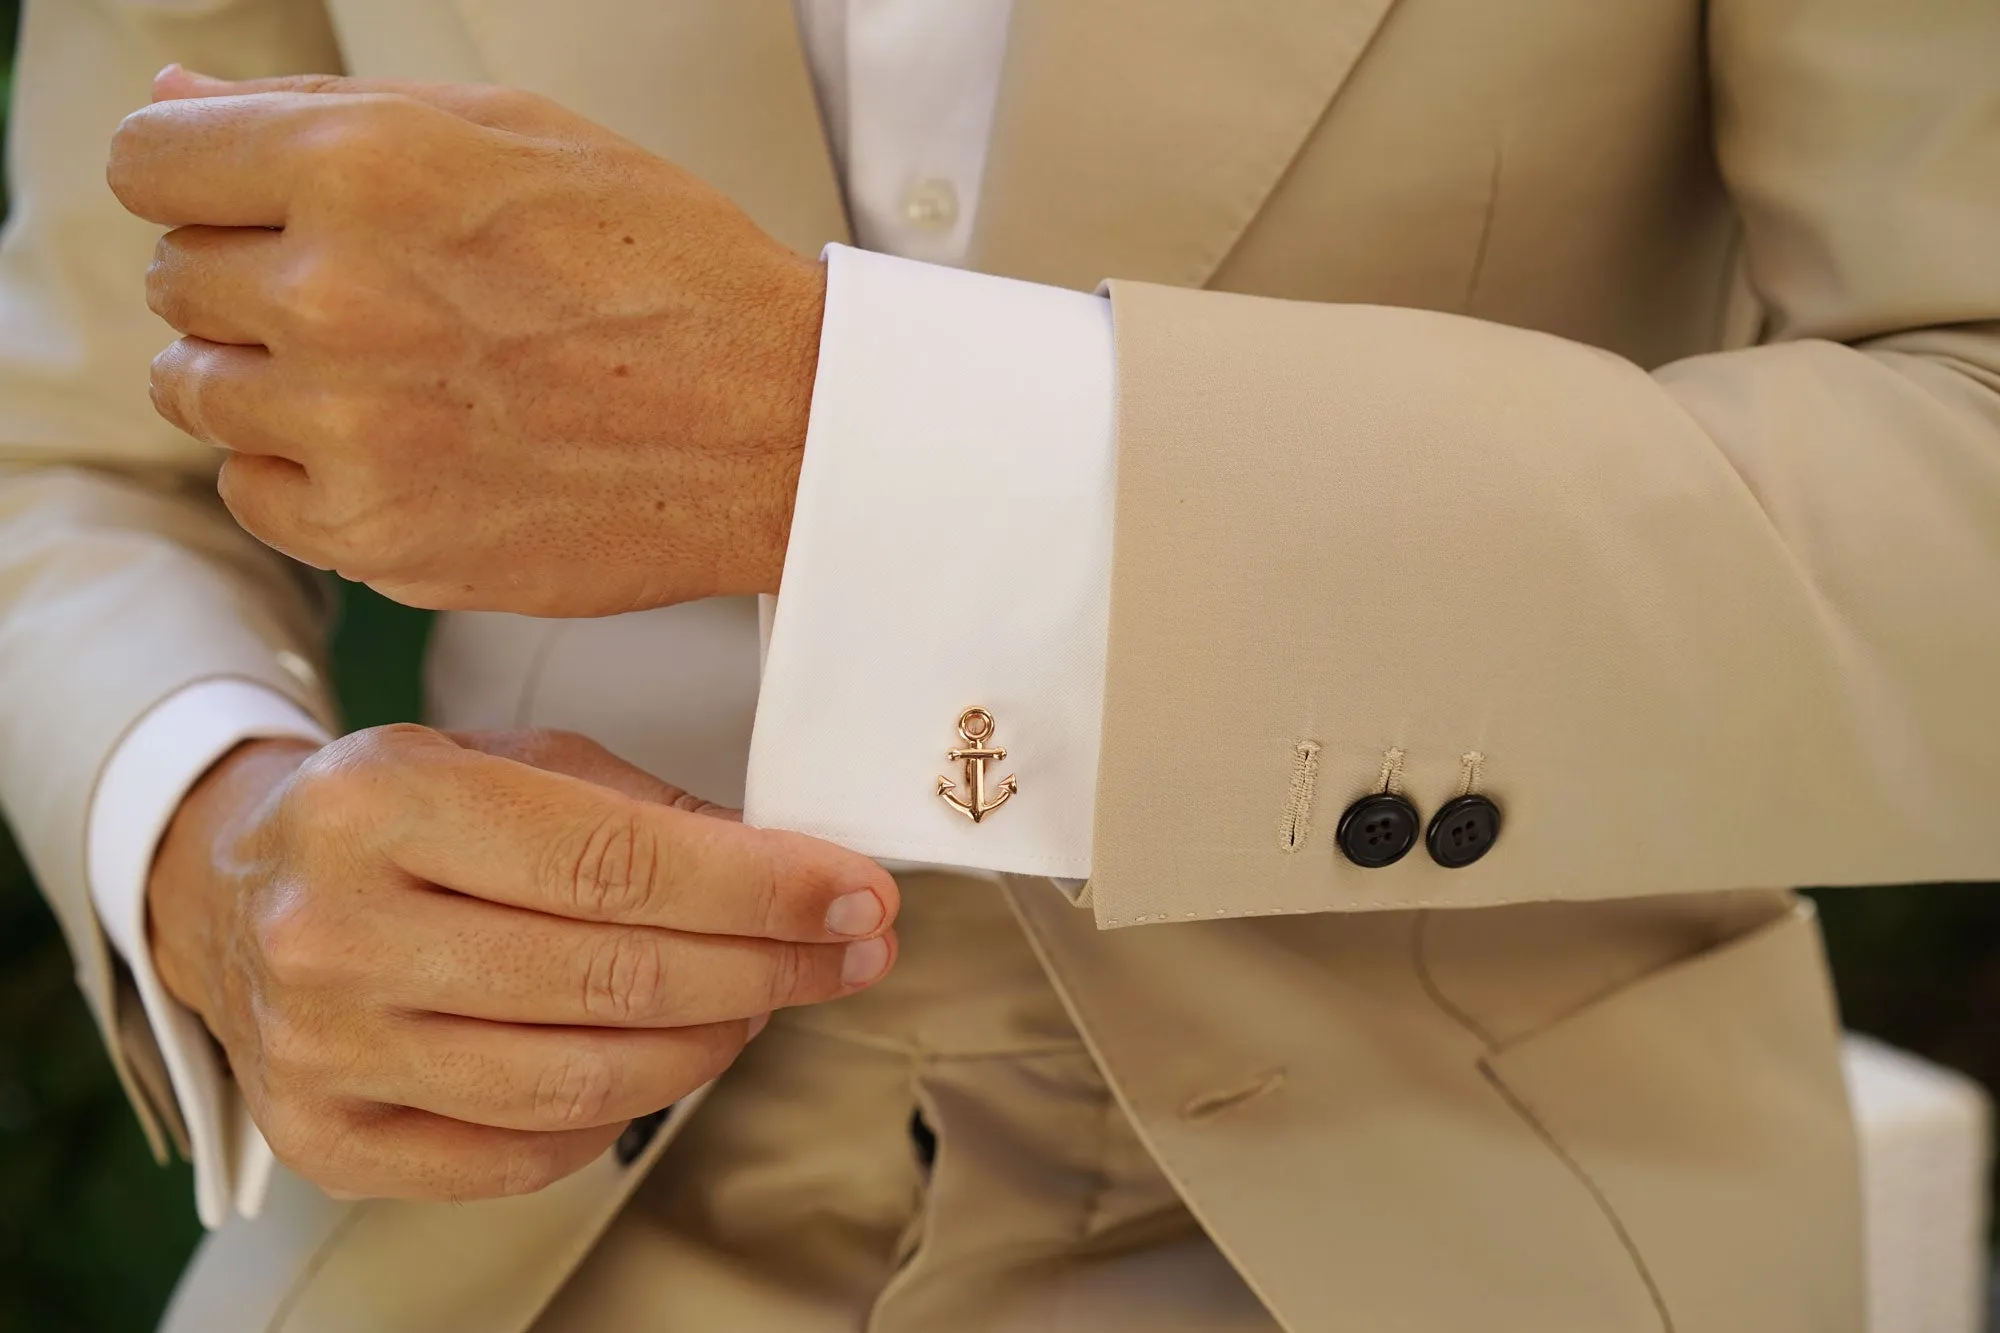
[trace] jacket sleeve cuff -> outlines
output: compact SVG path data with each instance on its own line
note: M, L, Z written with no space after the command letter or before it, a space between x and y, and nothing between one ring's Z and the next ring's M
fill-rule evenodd
M750 756L745 807L747 822L805 832L889 860L1072 878L1088 876L1104 682L1114 496L1114 359L1109 302L1101 297L832 246L819 367L781 596L772 621ZM949 759L961 713L975 705L990 712L1005 759L986 765L989 802L1011 775L1019 787L1004 808L975 823L948 805L940 780L962 801L971 795L963 763Z
M210 679L187 686L161 702L135 725L109 758L90 805L87 828L87 887L108 938L130 971L159 1048L186 1128L195 1173L197 1210L205 1227L217 1228L236 1210L253 1216L260 1206L270 1163L268 1150L250 1121L202 1020L167 994L154 966L148 940L145 891L155 850L184 795L207 770L242 741L286 736L324 743L326 732L289 700L263 686L239 679Z

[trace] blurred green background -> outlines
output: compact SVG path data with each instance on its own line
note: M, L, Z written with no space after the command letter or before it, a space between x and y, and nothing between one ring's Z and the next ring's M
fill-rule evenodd
M70 977L70 965L56 928L4 831L0 829L0 1333L142 1333L150 1329L198 1232L186 1164L156 1168L124 1103ZM1818 892L1847 1023L2000 1086L2000 885L1949 885ZM349 585L333 647L334 672L349 725L359 727L418 716L418 668L428 618ZM0 0L0 106L4 106L20 0Z

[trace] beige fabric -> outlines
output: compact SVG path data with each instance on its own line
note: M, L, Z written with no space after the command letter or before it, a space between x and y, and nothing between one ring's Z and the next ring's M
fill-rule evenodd
M1172 1183L1286 1328L1854 1329L1860 1317L1853 1167L1823 972L1808 916L1755 884L2000 876L2000 727L1986 689L2000 660L2000 562L2000 135L1992 93L2000 12L1984 0L1665 0L1496 6L1477 0L1018 0L974 263L1049 282L1117 284L1121 470L1108 702L1091 917L1025 880L1009 892L1110 1088ZM169 335L140 306L148 232L120 215L98 176L104 139L169 58L232 74L308 68L508 81L542 90L718 180L803 251L844 231L786 0L327 0L227 0L30 0L16 125L16 215L0 258L0 776L0 796L69 932L92 1006L114 1032L115 985L83 889L81 819L104 754L152 701L204 675L245 675L323 709L323 694L275 664L316 644L318 611L302 580L236 533L205 491L212 461L146 410L145 361ZM638 1177L604 1164L565 1188L508 1206L331 1208L294 1189L279 1217L217 1237L191 1291L219 1293L203 1330L525 1329ZM1384 767L1424 809L1474 784L1507 810L1501 845L1476 867L1446 875L1420 855L1365 875L1335 857L1329 836L1342 805L1381 780ZM1322 747L1303 840L1280 843L1297 744ZM643 727L649 676L635 669L624 717ZM1774 344L1707 355L1758 328ZM618 744L609 705L581 712Z
M1099 923L1642 895L1745 885L1979 879L2000 875L2000 706L1990 692L2000 653L2000 575L2000 103L2000 9L1982 0L1716 0L1716 4L1538 5L1532 24L1504 5L1402 0L1317 126L1315 98L1347 58L1336 28L1380 4L1273 5L1266 23L1225 25L1216 6L1172 6L1141 42L1173 50L1107 82L1178 75L1178 111L1138 119L1097 100L1102 51L1124 38L1115 5L1062 8L1059 43L993 167L1001 211L975 259L1054 279L1141 278L1183 287L1114 283L1121 401L1119 512L1093 896ZM1501 843L1474 868L1445 872L1419 854L1384 872L1356 869L1330 851L1339 811L1376 784L1394 750L1404 791L1427 813L1474 782L1506 811ZM1778 343L1714 357L1739 248ZM1297 744L1321 745L1311 835L1289 852L1279 838ZM1181 197L1214 181L1233 186L1234 214L1219 193L1195 224ZM1275 139L1291 156L1242 181ZM1707 153L1702 53L1717 117Z
M753 1329L763 1333L923 1333L1031 1329L1055 1333L1269 1333L1277 1327L1200 1230L1132 1133L994 885L930 875L905 879L899 968L880 988L837 1004L779 1014L667 1152L605 1239L536 1326L536 1333L621 1333L634 1329ZM939 1139L933 1171L921 1170L908 1127L918 1108Z

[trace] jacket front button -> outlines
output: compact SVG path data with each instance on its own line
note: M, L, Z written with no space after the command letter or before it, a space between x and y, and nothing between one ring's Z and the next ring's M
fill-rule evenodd
M1493 801L1482 795L1473 794L1459 797L1447 803L1437 811L1426 833L1426 845L1434 861L1445 868L1458 868L1469 865L1483 857L1496 842L1501 822L1500 811Z
M622 1166L629 1166L643 1154L669 1116L674 1107L669 1107L632 1120L616 1141L614 1150L618 1163Z
M1401 859L1416 843L1422 822L1414 806L1402 796L1378 792L1358 800L1345 811L1336 830L1336 842L1348 860L1365 868L1385 867Z

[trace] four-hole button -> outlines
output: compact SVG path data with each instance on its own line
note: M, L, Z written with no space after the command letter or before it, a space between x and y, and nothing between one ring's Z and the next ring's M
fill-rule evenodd
M1336 831L1336 840L1343 854L1353 863L1364 868L1381 868L1400 860L1416 843L1422 822L1414 806L1401 795L1378 793L1358 799L1343 815Z
M1471 794L1456 798L1440 808L1432 819L1426 834L1426 845L1434 861L1441 866L1453 869L1467 866L1480 859L1495 844L1500 826L1500 811L1493 801L1483 795Z

